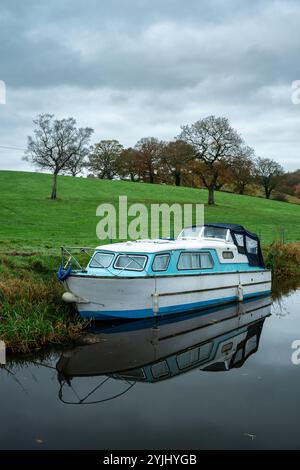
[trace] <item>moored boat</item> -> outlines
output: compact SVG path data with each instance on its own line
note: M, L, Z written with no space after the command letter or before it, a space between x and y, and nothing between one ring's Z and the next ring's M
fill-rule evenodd
M74 270L71 263L75 258L70 254L68 261L62 265L59 271L59 277L66 289L63 299L67 302L74 302L82 317L96 320L113 318L124 319L141 319L192 311L233 302L237 302L269 294L271 290L271 271L266 269L258 236L239 225L214 223L185 228L175 240L141 240L103 245L96 248L85 269L75 260L79 269Z

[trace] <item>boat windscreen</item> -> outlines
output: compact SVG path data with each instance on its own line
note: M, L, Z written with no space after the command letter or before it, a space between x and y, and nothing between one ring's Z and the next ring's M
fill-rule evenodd
M207 226L194 226L190 227L184 228L178 237L179 239L198 238L200 237L200 234L203 238L218 239L226 240L228 235L228 229L224 228L215 227Z
M214 227L207 226L204 228L204 232L203 237L206 238L213 238L226 240L228 232L228 229L224 228Z
M114 268L124 270L138 271L142 271L144 269L147 262L147 256L145 255L123 254L119 254L117 258L115 263L114 264Z
M114 258L114 254L110 253L96 252L92 258L89 265L90 268L108 268Z
M192 227L187 227L182 230L178 237L178 239L193 238L198 238L203 228L203 226L190 226Z

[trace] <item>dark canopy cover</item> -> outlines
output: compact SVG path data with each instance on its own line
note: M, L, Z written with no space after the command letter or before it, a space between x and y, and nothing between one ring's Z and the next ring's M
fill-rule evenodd
M243 226L235 224L217 223L209 223L204 226L229 229L234 242L238 249L239 253L244 254L248 257L249 263L252 266L257 266L265 268L265 264L261 248L259 237L255 233L247 231Z

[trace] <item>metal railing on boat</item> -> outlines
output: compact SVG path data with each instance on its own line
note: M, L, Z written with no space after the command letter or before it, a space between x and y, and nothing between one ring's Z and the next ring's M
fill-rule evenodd
M76 251L80 254L82 254L86 255L90 258L92 255L95 249L91 247L65 247L61 246L61 263L62 267L66 270L70 265L74 263L78 268L79 270L84 271L85 271L85 267L83 267L80 263L78 259L78 255L74 256L76 255L71 251Z

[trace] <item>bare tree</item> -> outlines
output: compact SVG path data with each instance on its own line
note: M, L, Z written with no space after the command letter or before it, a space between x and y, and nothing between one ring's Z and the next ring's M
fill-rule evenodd
M181 186L182 182L182 178L187 165L190 162L195 158L193 147L189 144L182 140L178 139L177 140L169 142L165 145L161 157L162 171L171 175L174 180L176 186Z
M194 150L196 159L202 162L201 169L201 176L203 183L208 190L208 204L212 206L215 202L214 192L215 192L218 179L221 168L224 169L224 165L229 165L234 155L236 155L240 146L243 142L241 138L235 130L230 125L228 119L221 117L210 116L200 120L191 125L185 125L181 127L182 131L179 137L192 146Z
M239 150L237 154L233 158L231 164L232 181L234 185L236 192L240 194L244 194L246 187L253 181L255 170L254 151L251 147L247 146L242 146Z
M144 180L154 184L156 176L159 169L161 156L165 143L153 137L148 138L143 138L137 142L135 148L139 153L141 161L141 166Z
M282 180L284 174L284 170L282 166L274 160L267 158L257 158L256 163L255 169L256 177L258 182L264 189L265 195L267 199L269 199L274 189L278 187Z
M91 135L94 131L90 128L76 128L76 119L72 118L57 120L50 114L41 114L32 122L35 124L34 137L29 136L27 148L24 159L30 162L39 168L50 169L53 174L53 184L52 188L51 199L56 199L57 195L57 176L61 171L66 171L71 160L78 157L84 159L88 152L88 146Z
M117 161L124 147L116 140L101 140L100 142L95 144L92 148L89 157L89 161L87 165L90 171L94 173L98 178L105 179L113 179L117 174L118 169L117 165Z

